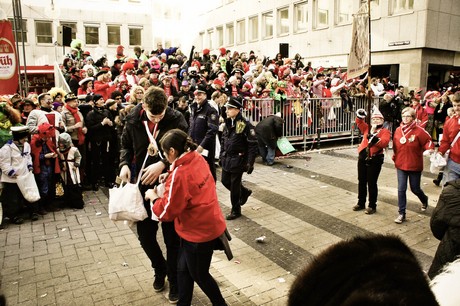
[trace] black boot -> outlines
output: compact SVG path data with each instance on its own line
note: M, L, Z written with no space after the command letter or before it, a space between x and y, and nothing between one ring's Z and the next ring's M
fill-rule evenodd
M442 180L443 176L443 172L442 171L440 172L439 173L436 179L433 180L433 182L436 186L440 186L440 184Z

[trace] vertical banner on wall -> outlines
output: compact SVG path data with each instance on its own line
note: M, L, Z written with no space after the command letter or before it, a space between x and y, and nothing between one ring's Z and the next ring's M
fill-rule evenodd
M12 26L10 22L6 20L1 20L0 23L0 94L13 94L17 92L18 86L18 70L14 36Z
M367 71L369 67L369 20L368 5L364 3L359 10L357 14L354 15L352 29L352 43L348 59L347 80L352 79L359 76Z

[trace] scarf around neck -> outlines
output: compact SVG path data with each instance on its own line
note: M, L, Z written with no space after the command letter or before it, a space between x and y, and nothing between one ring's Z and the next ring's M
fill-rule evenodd
M73 108L66 104L67 105L65 105L68 111L73 115L76 124L77 123L81 122L81 119L78 113L78 108ZM81 127L77 129L78 143L78 145L80 145L84 144L85 138L85 136Z

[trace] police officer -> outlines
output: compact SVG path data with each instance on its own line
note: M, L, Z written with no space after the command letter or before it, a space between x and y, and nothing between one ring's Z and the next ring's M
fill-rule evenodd
M208 103L205 85L199 84L194 93L195 98L190 107L191 112L189 125L189 134L193 141L198 144L197 152L203 155L209 165L214 181L216 181L215 150L216 148L216 137L218 130L219 116L218 118L217 110Z
M257 139L254 128L250 122L243 117L241 113L242 103L240 97L230 97L230 100L225 104L227 117L223 133L220 158L220 162L222 167L222 183L230 192L232 208L231 213L225 217L228 221L241 217L241 206L245 204L252 191L242 185L241 181L244 171L251 175L258 148L257 143Z

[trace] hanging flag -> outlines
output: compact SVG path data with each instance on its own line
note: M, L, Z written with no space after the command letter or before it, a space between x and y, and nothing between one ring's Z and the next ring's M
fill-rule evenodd
M352 79L361 75L367 71L369 67L369 20L368 5L364 3L359 10L358 13L353 16L352 37L352 42L348 60L347 80Z
M11 23L6 20L1 20L0 23L0 88L0 94L13 94L17 92L18 88L18 70L14 36Z

